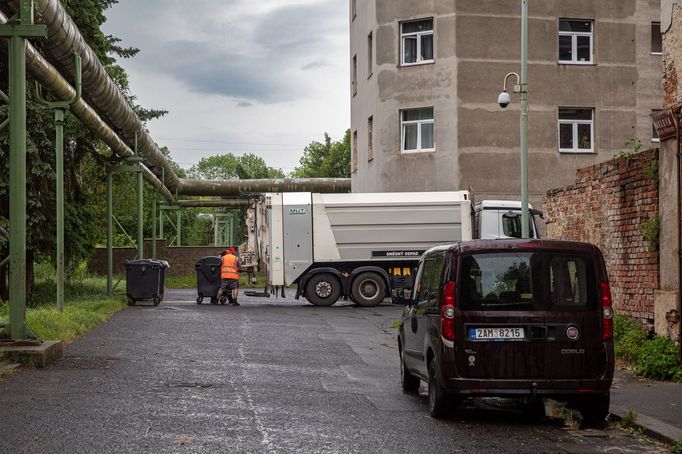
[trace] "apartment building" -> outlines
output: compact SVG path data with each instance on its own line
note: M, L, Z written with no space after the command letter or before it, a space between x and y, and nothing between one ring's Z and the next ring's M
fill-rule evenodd
M479 198L518 198L520 177L519 128L519 98L512 94L512 104L504 110L496 102L506 74L520 70L521 0L350 0L351 74L352 179L354 192L434 191L473 188ZM532 203L540 203L546 190L573 183L576 169L603 161L628 148L624 143L637 138L646 148L657 143L649 115L662 104L661 69L660 0L547 0L530 2L529 37L529 190Z

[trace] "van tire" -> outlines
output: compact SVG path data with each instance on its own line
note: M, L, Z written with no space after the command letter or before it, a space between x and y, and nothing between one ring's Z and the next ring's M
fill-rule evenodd
M411 374L407 369L405 365L404 358L404 353L402 349L400 349L400 368L401 386L404 393L414 393L418 391L420 386L421 382L419 378Z
M591 396L582 398L576 405L583 418L583 422L590 424L605 424L609 414L610 400L610 392L603 395Z
M439 376L435 361L431 361L429 365L428 397L429 401L429 411L431 416L438 419L448 416L452 410L451 405L451 399L446 394L439 381L438 376Z
M372 272L364 272L355 277L351 286L351 292L353 301L357 304L364 307L373 307L378 305L384 300L386 293L386 284L383 278L379 274Z
M315 275L309 279L306 285L306 297L308 301L317 306L331 306L337 302L341 294L341 285L337 277L329 273L321 273Z

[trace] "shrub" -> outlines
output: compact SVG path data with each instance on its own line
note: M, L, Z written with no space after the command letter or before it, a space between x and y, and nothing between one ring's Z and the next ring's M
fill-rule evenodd
M616 316L614 330L615 353L616 357L630 363L634 368L635 373L644 377L657 380L668 380L682 382L682 365L678 360L676 344L668 339L658 336L648 339L643 329L636 323L622 316Z

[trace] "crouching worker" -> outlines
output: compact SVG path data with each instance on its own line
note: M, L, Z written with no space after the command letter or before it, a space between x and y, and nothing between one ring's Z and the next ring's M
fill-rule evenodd
M229 248L222 257L221 272L221 278L222 284L217 296L218 300L222 302L222 298L228 297L229 301L229 304L233 306L237 306L241 305L237 302L238 295L239 279L239 259L235 254L235 248Z

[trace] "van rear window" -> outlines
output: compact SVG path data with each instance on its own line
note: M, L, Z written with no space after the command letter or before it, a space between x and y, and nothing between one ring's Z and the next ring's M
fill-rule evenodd
M591 255L552 253L489 253L466 255L462 257L460 277L458 281L460 289L460 305L462 309L517 310L587 309L595 306L597 298L597 284L593 259Z

